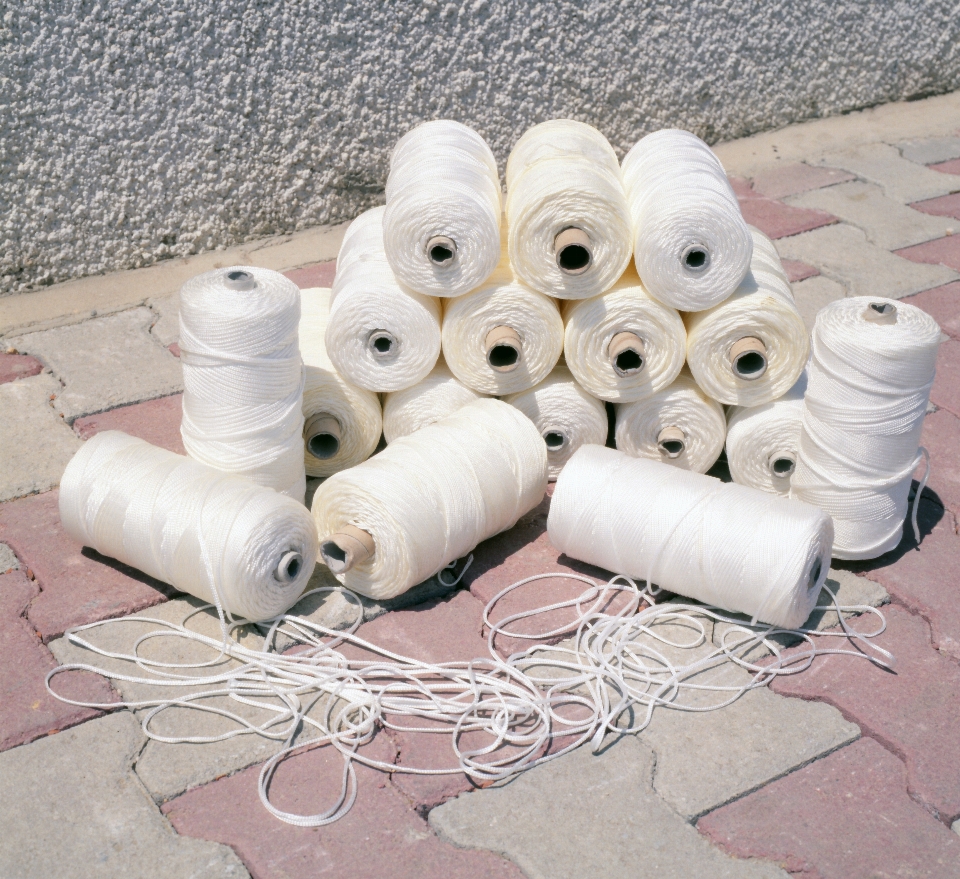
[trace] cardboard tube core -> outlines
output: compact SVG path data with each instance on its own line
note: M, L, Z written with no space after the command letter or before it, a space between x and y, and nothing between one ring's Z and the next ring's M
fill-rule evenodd
M772 455L769 461L769 466L771 474L776 478L787 478L792 475L796 466L796 462L793 456L785 453Z
M548 452L553 452L558 451L565 447L567 443L567 436L561 429L547 428L542 435Z
M700 244L690 244L683 251L680 258L682 266L685 271L697 274L704 272L710 266L710 254L706 247Z
M863 313L864 318L874 323L887 325L896 323L897 319L897 306L889 302L876 301L868 304Z
M275 574L278 581L285 583L289 583L294 581L300 573L303 563L302 555L294 549L285 553L281 558L278 564Z
M685 449L685 444L686 438L684 433L679 427L673 426L667 426L662 429L658 435L657 440L658 448L662 454L671 459L675 459L681 455Z
M378 360L388 360L397 355L399 344L394 335L387 330L381 329L375 329L369 335L367 341L367 345L373 356Z
M521 360L522 354L522 342L520 336L513 328L505 326L497 326L488 332L484 344L488 363L496 371L504 373L510 372L517 368Z
M457 255L457 246L455 241L447 236L441 235L437 235L428 240L426 247L426 252L429 260L435 265L441 267L447 266L453 263Z
M643 340L633 332L618 332L611 340L608 346L608 355L616 373L621 376L633 375L641 372L645 364L644 358L645 349Z
M326 413L315 413L305 423L303 433L307 449L313 457L322 460L333 458L338 454L340 448L341 434L341 425L335 417Z
M556 264L563 273L573 275L580 275L588 270L592 262L592 247L590 239L586 232L576 227L570 227L557 234L554 241Z
M729 356L732 370L737 377L749 381L756 380L764 374L767 368L767 350L763 341L756 337L748 336L740 339L731 346Z
M226 271L224 277L224 285L232 290L239 291L248 291L256 288L256 280L252 273L240 268L233 268Z
M334 574L344 573L373 556L375 549L375 545L372 535L365 531L352 525L344 525L333 535L321 541L320 550L324 562Z

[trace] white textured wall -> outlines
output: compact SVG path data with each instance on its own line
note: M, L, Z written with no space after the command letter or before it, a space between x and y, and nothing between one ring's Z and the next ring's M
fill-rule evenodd
M0 4L0 294L236 243L252 237L350 218L381 199L390 147L403 132L421 120L449 115L479 129L503 162L511 144L532 123L562 115L598 125L622 154L644 133L666 126L685 127L713 142L868 105L960 88L960 21L955 0L709 0L569 2L554 0L397 3L381 0L218 2L207 0L19 0Z

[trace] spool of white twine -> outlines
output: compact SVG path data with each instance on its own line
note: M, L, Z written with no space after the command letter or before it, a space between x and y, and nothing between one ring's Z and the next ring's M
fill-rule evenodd
M731 611L744 613L756 620L788 628L800 626L812 611L829 569L833 530L831 518L816 507L695 473L681 471L650 460L633 458L611 449L592 445L582 447L569 461L557 481L548 518L550 543L567 555L611 571L644 579L665 589Z
M749 270L752 246L750 234L731 186L717 157L701 139L686 131L666 129L645 136L629 151L622 164L623 181L633 222L634 254L637 271L652 296L681 311L697 311L712 307L731 295Z
M370 209L353 221L346 233L340 249L325 340L327 354L339 373L358 386L375 392L388 392L410 387L424 378L434 366L440 351L440 304L437 299L415 292L399 283L386 259L383 237L384 207Z
M631 222L617 157L606 138L594 127L567 118L540 123L527 131L512 149L506 168L507 191L506 216L509 229L508 244L510 259L519 278L538 291L563 299L579 299L597 295L612 287L629 263L632 250Z
M804 398L797 467L791 482L791 496L819 506L832 516L837 530L833 556L842 559L872 559L896 547L901 538L913 472L927 452L918 447L935 372L941 330L934 319L915 306L879 297L854 297L832 302L818 313L814 329L808 387ZM915 506L913 524L917 534Z
M305 467L308 476L325 477L366 460L375 450L383 430L380 401L375 393L355 386L341 377L326 354L325 335L329 314L331 291L327 287L301 290L300 348L306 372L303 400L304 426L303 430Z
M220 606L229 614L254 621L272 618L294 605L313 572L317 555L317 535L311 516L301 503L243 478L232 476L120 432L107 430L89 439L69 462L60 485L59 508L64 530L76 540L191 595Z
M241 266L207 272L184 283L180 293L180 346L184 385L181 432L187 455L202 463L231 474L245 476L260 484L303 501L306 487L302 443L302 400L304 373L298 343L298 326L300 318L300 293L296 284L275 271Z
M496 159L478 132L452 120L436 120L419 125L401 138L394 148L386 190L386 212L384 220L384 244L387 258L398 280L420 293L438 297L462 295L485 281L500 260L501 191Z
M320 538L321 555L339 581L356 592L377 599L390 598L431 577L453 561L467 554L481 541L513 526L519 517L542 501L547 485L547 452L542 438L532 422L512 406L497 400L478 399L438 422L396 440L368 461L330 477L317 489L312 507Z

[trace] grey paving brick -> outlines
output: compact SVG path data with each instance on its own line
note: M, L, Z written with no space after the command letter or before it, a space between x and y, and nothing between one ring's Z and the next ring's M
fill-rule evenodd
M9 340L18 350L36 356L48 366L64 386L56 401L57 410L70 422L80 416L97 413L114 407L167 395L182 390L182 374L178 360L151 338L149 331L156 317L149 308L140 307L77 324L28 334Z
M154 337L165 347L179 340L179 293L169 296L147 300L147 305L155 312L156 320L151 330Z
M948 136L907 141L896 144L904 158L919 164L928 165L943 162L960 157L960 135Z
M815 322L816 315L820 309L835 300L843 298L846 294L845 288L841 284L822 275L818 275L801 281L792 283L792 289L798 309L808 330L812 330Z
M61 385L48 373L41 374L0 385L0 502L47 490L57 485L68 462L82 443L53 409L50 398L61 392Z
M0 862L4 876L24 879L60 877L102 879L151 879L159 875L174 877L248 877L248 873L232 850L220 844L178 836L147 796L131 768L144 739L137 722L129 712L118 712L0 754L0 776L3 780L4 794L0 799Z
M7 573L15 570L19 570L20 566L18 559L8 545L0 542L0 574Z
M896 299L956 280L960 274L943 266L913 262L894 255L867 241L864 232L844 222L779 240L776 246L782 258L795 259L817 266L823 275L842 284L849 296L875 295ZM799 283L808 284L815 279L809 279Z
M660 879L720 879L724 877L787 877L779 867L766 861L733 859L715 848L656 795L651 782L655 761L654 752L638 737L626 736L595 756L587 746L527 772L506 785L467 793L430 811L429 823L441 836L459 846L491 850L512 860L532 879L581 879L585 876L601 876L605 879L656 877Z
M944 195L960 190L960 176L944 174L927 168L902 156L897 147L881 143L873 143L856 146L824 155L817 161L819 165L842 168L855 174L867 181L879 185L888 197L904 204Z
M858 182L848 183L804 193L784 200L791 205L828 211L862 230L869 242L887 250L893 250L925 242L960 230L960 222L952 218L923 214L885 196L880 186Z

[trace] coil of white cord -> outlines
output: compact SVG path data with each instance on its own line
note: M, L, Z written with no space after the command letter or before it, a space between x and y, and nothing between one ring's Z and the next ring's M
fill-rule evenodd
M199 462L231 474L245 476L256 483L304 501L305 477L302 444L302 400L304 373L298 343L300 296L297 286L279 273L261 268L239 266L207 272L186 282L179 293L180 346L184 385L181 433L187 454Z
M836 527L834 557L844 559L872 559L896 547L901 538L913 473L923 458L927 457L927 470L916 493L917 503L929 472L929 457L919 444L936 365L941 330L934 319L913 305L879 297L855 297L832 302L818 313L812 339L812 360L808 370L808 387L804 398L797 466L791 481L791 496L820 507L832 516ZM915 501L911 522L919 543Z

